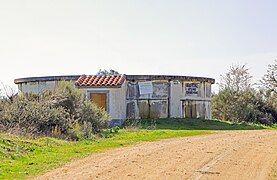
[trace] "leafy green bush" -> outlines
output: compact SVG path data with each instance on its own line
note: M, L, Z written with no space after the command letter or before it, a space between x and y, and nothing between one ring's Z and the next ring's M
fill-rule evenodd
M102 133L105 138L110 138L114 136L119 132L120 128L119 126L115 126L115 127L108 129L107 128L104 132L103 130L103 133Z
M258 92L253 89L249 89L242 91L232 91L228 89L225 89L220 91L217 95L214 95L212 99L212 108L213 118L217 119L226 120L234 122L247 122L258 123L267 125L271 125L273 121L273 117L276 110L272 109L269 104L265 103L263 96Z
M0 120L0 124L10 131L13 130L19 131L22 133L26 133L37 134L41 133L46 135L51 133L52 128L59 125L60 131L65 132L68 126L69 122L69 118L67 113L64 108L60 107L54 108L48 105L43 101L30 101L23 97L18 96L13 99L13 102L2 102L4 106L1 112Z
M91 123L92 127L93 127L92 132L95 133L99 132L100 130L108 127L110 122L110 117L108 113L104 110L101 108L97 107L97 105L91 102L84 102L82 108L82 113L80 118L80 122L82 123L87 122Z
M240 65L231 66L229 70L225 75L221 75L221 80L219 83L220 88L218 94L213 95L212 100L212 110L213 118L235 122L246 122L263 124L267 125L271 125L277 122L277 105L276 100L277 96L276 85L277 85L275 76L277 71L277 64L273 65L270 65L267 73L261 82L263 87L260 87L258 90L252 83L252 77L249 73L249 69L244 65L240 66Z
M98 133L103 129L107 128L110 121L110 117L106 111L98 107L94 104L85 100L82 96L80 90L74 88L70 82L61 82L58 87L58 88L53 91L48 91L40 95L30 94L26 94L22 96L18 96L14 97L12 102L3 100L0 103L0 131L10 131L22 134L41 135L48 135L62 138L79 139L88 138L92 139Z

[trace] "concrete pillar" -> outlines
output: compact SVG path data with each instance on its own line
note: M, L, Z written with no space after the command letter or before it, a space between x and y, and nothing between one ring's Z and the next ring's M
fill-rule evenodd
M170 81L170 96L169 100L170 112L170 117L175 118L181 118L182 116L182 105L181 101L182 93L182 84L183 83L176 80L174 81Z

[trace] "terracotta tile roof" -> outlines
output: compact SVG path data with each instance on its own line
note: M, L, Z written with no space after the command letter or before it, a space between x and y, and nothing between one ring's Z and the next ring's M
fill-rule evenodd
M107 76L89 75L83 75L79 77L75 84L76 86L80 86L85 87L83 86L104 87L114 87L121 86L125 79L126 79L125 75L121 75Z

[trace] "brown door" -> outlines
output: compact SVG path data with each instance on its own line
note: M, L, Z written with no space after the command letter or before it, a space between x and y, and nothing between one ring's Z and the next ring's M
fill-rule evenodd
M188 118L195 118L197 117L197 113L196 102L194 101L188 101L186 102L185 103L185 117Z
M104 108L102 109L107 110L107 94L105 93L90 93L90 100L93 102L99 107Z
M191 107L191 101L187 101L186 103L185 101L185 117L188 118L192 118Z

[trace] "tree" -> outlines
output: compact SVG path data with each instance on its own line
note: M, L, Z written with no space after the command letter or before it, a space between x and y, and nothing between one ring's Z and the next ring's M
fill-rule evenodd
M253 88L251 81L252 75L251 77L245 65L241 66L237 65L235 66L231 66L229 70L226 74L221 76L223 78L219 84L220 86L220 90L218 94L213 95L212 102L212 109L213 117L218 119L231 121L236 122L249 122L260 123L269 125L277 121L274 120L277 118L277 112L269 102L262 92L257 90Z
M17 92L16 88L14 88L5 84L2 82L1 83L0 94L0 98L3 97L1 98L6 98L10 101L12 101L14 97L17 93Z
M111 69L109 71L104 69L104 70L99 69L98 73L96 74L99 75L104 75L106 76L111 75L109 76L114 75L121 75L118 71Z
M268 69L266 74L263 77L261 81L261 86L260 90L263 95L263 98L267 106L266 111L273 115L273 123L276 123L277 121L277 100L276 102L277 96L277 60L275 60L273 64L268 65Z
M232 65L226 74L222 75L221 76L221 80L219 84L219 86L221 90L226 89L228 89L232 91L236 91L245 90L251 88L252 84L251 82L252 78L252 76L250 76L249 69L245 67L247 66L245 65Z
M267 72L262 79L261 82L264 88L271 91L277 92L277 60L275 60L275 64L272 64L268 65L268 69Z
M218 94L214 95L212 99L213 103L213 110L212 108L213 117L224 120L235 121L233 122L243 121L247 121L245 113L243 116L242 112L247 112L243 109L247 109L243 105L247 104L253 95L254 91L250 89L252 85L251 80L252 76L250 76L249 69L244 65L232 65L228 70L228 72L221 76L221 80L219 84L220 90Z
M232 117L231 117L234 113L233 114L234 101L235 103L233 94L229 89L219 90L218 94L213 95L212 100L212 114L213 118L219 119L222 120L227 120L231 121L232 119Z

